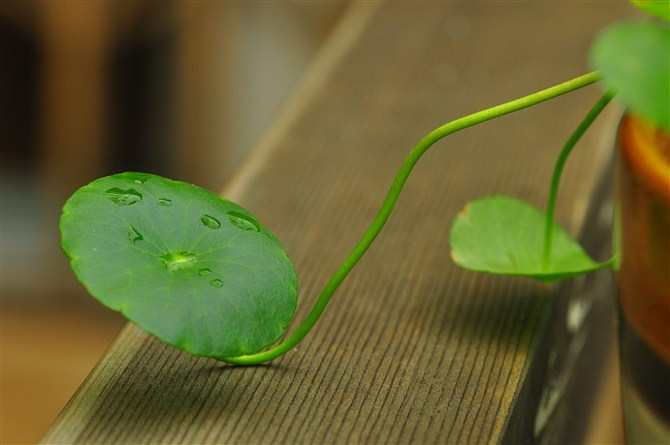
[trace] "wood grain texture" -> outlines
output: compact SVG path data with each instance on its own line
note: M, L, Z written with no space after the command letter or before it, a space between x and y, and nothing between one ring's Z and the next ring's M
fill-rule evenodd
M500 443L541 334L547 329L552 290L520 279L502 279L458 270L449 259L448 234L451 219L468 200L484 194L508 193L541 205L545 197L547 179L561 144L599 94L592 88L453 136L425 156L410 179L395 212L381 236L337 294L314 332L295 350L268 366L235 369L211 360L194 358L166 346L130 324L68 405L44 439L46 443ZM404 1L389 0L380 5L369 2L356 3L337 28L286 112L238 177L224 193L251 210L282 239L299 272L301 283L300 319L325 281L341 262L374 215L397 168L411 146L430 129L447 120L581 74L591 38L600 27L625 13L626 6L603 2ZM599 140L607 124L604 118L587 135L567 167L557 217L572 233L581 229L587 199L595 185L598 169L607 155Z

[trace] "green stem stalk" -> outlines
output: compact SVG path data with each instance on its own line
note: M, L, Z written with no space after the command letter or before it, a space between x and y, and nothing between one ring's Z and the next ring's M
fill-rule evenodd
M553 173L547 205L545 221L543 256L543 267L546 271L549 265L549 261L551 257L554 217L556 203L560 180L566 162L573 148L601 112L612 99L615 96L613 92L607 90L587 114L570 136L561 150L555 165Z
M601 76L596 72L592 72L576 78L517 99L456 119L433 130L420 140L407 156L396 175L379 211L359 241L340 267L329 280L317 298L314 307L296 329L280 343L269 349L258 353L235 357L222 357L222 361L238 365L255 365L270 361L284 354L294 348L309 332L316 323L336 290L365 253L382 229L392 212L404 185L416 163L431 146L443 138L458 131L540 103L589 85L599 80Z

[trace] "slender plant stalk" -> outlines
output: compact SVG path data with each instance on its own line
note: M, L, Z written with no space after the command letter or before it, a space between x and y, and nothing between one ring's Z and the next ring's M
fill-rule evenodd
M602 96L587 114L570 136L561 150L554 168L547 205L545 221L543 256L543 268L547 270L551 256L553 232L553 223L556 203L560 180L566 162L573 148L601 112L612 99L615 94L611 91L607 91Z
M274 359L293 349L309 332L322 314L335 291L364 254L378 235L388 219L399 197L401 191L414 166L425 152L440 139L458 131L537 104L589 85L599 80L601 76L596 72L592 72L576 78L517 99L456 119L433 130L420 140L407 156L396 175L379 211L359 241L340 267L329 280L317 298L314 307L296 329L280 343L270 349L253 354L235 357L220 357L223 362L239 365L257 365Z

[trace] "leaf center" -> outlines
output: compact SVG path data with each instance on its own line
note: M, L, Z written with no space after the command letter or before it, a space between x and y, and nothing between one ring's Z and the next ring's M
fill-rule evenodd
M169 272L174 272L179 270L188 269L194 266L196 262L196 258L195 254L183 251L179 252L173 253L168 253L162 256L160 256Z

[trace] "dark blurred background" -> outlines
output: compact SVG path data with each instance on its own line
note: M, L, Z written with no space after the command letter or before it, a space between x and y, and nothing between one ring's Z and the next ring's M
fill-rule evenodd
M269 126L345 8L345 0L0 0L0 253L0 443L36 443L124 324L118 315L101 307L76 283L59 248L57 226L60 206L76 188L99 176L126 170L146 171L194 182L214 190L220 190Z

